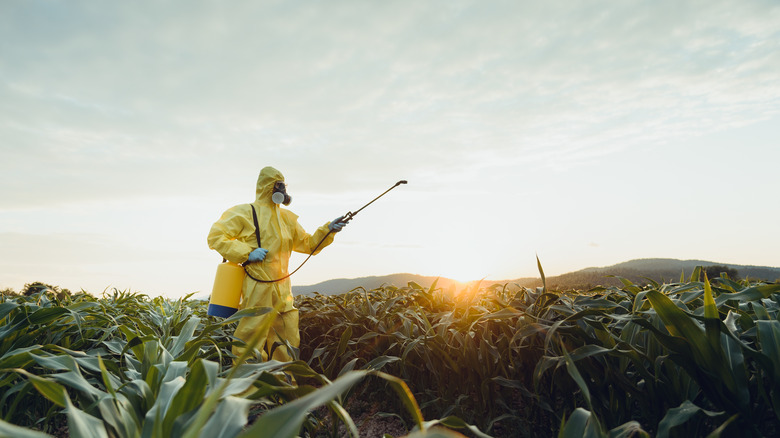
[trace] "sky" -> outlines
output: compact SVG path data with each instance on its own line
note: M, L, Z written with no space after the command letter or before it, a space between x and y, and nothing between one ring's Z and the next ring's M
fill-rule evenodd
M309 232L346 212L356 210L403 178L407 181L364 210L291 280L298 286L327 280L406 272L464 280L536 277L538 255L547 276L639 258L661 257L780 267L780 202L780 3L774 0L480 1L206 1L202 0L111 2L36 0L4 0L0 10L0 289L38 281L96 295L115 289L176 298L192 293L209 294L220 257L205 240L211 225L231 206L252 201L260 168L273 165L284 174L294 201L289 207ZM305 258L296 254L292 267Z

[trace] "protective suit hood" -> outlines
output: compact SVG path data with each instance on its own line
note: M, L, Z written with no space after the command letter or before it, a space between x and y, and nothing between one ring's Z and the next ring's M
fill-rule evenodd
M262 169L258 177L256 189L256 201L260 204L267 204L274 205L271 199L273 192L275 183L278 181L284 181L284 177L280 171L270 166Z

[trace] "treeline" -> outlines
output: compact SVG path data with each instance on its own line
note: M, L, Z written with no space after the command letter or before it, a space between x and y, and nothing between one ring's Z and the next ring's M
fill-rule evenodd
M32 282L24 285L20 292L16 292L13 288L0 289L0 295L7 296L30 296L42 292L46 293L47 292L56 295L59 299L71 295L71 291L69 289L47 284L42 282Z

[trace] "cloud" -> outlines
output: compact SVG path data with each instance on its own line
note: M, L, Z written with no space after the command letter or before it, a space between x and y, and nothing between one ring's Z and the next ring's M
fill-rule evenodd
M488 5L459 2L398 2L377 4L348 1L311 4L280 2L233 2L230 7L210 2L189 2L185 8L173 3L111 4L44 2L5 3L1 8L0 45L5 61L0 82L3 185L25 179L25 189L2 195L5 205L76 196L93 198L174 193L186 186L199 191L209 190L209 176L230 168L233 174L250 173L268 162L288 163L303 172L335 158L348 159L353 168L335 177L337 185L386 180L385 171L402 169L409 175L463 175L464 168L554 163L572 167L638 144L651 144L754 122L777 112L780 88L777 84L780 8L772 2L721 1L701 2L507 2Z

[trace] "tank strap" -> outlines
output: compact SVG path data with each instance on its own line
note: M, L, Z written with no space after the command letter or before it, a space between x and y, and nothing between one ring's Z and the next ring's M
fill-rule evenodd
M246 275L257 282L264 283L273 283L277 282L282 281L290 277L294 274L306 263L322 244L331 233L333 233L333 230L329 230L329 231L320 241L315 247L305 260L292 272L285 276L281 278L273 280L262 280L254 277L247 271L245 265L244 268ZM255 232L257 240L258 246L260 249L261 245L258 222L256 212L254 207L251 203L250 206L252 207L253 215L253 219L255 227Z
M258 248L262 248L259 230L258 221L256 211L253 205L251 204L250 204L253 214L253 223L254 221L256 239L257 239Z
M250 204L252 209L254 226L255 226L255 233L257 241L258 248L261 248L261 241L260 237L258 221L256 211L254 205ZM251 275L246 269L246 267L243 267L246 273L249 277L258 282L266 283L273 282L273 281L264 280L258 279Z

